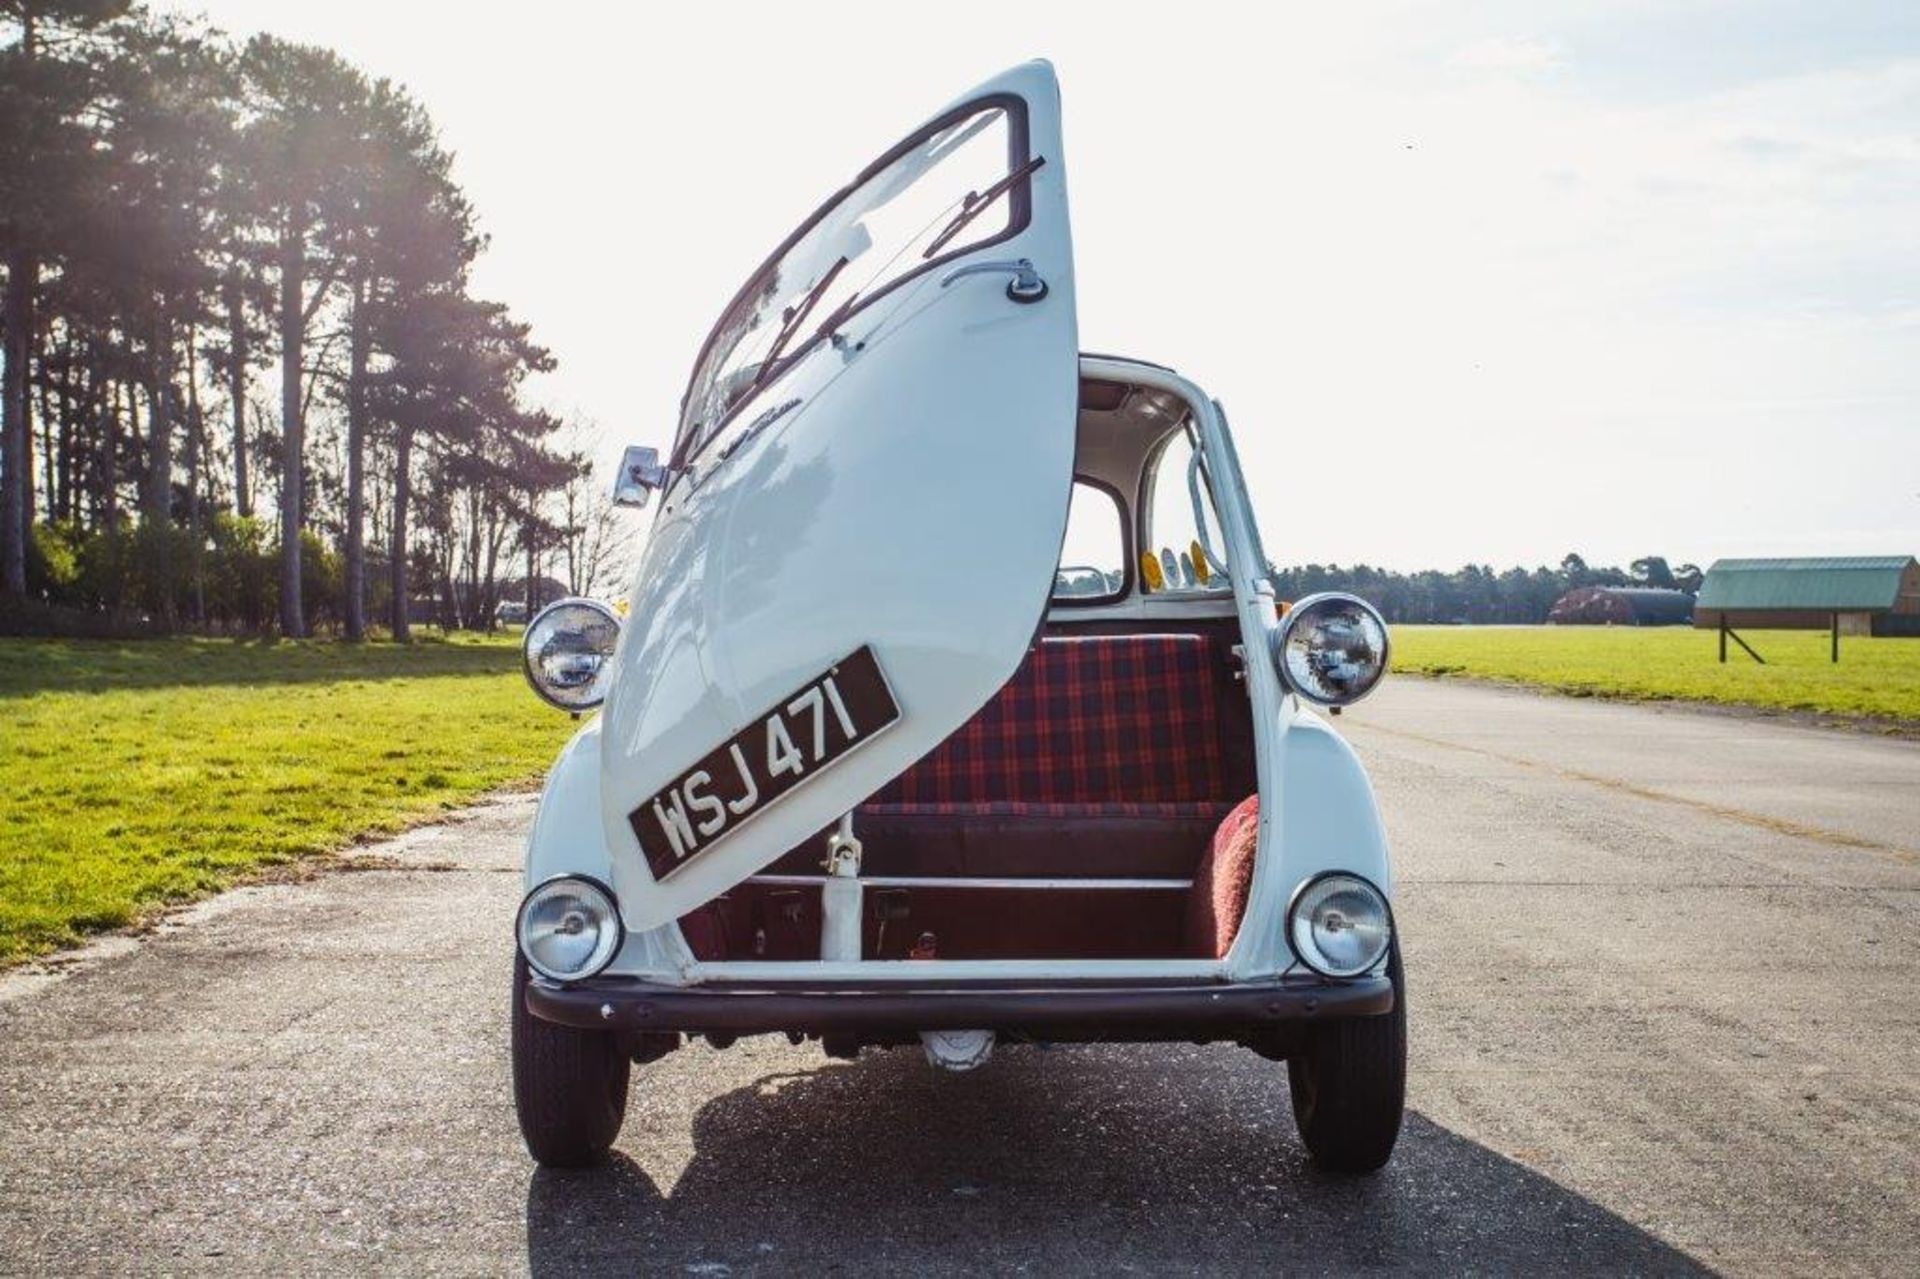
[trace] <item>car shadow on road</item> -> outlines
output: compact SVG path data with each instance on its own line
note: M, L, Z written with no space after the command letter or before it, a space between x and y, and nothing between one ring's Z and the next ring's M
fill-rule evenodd
M1283 1070L1237 1048L1007 1049L985 1069L966 1076L939 1075L910 1052L869 1053L857 1062L764 1077L704 1104L693 1120L691 1161L672 1173L684 1151L643 1103L647 1071L641 1070L621 1149L593 1170L535 1172L527 1193L527 1244L535 1276L693 1267L699 1273L841 1269L1108 1271L1123 1265L1155 1271L1346 1271L1356 1269L1704 1273L1696 1262L1578 1194L1412 1113L1392 1164L1373 1178L1335 1178L1315 1171L1296 1142ZM652 1174L628 1150L659 1164Z

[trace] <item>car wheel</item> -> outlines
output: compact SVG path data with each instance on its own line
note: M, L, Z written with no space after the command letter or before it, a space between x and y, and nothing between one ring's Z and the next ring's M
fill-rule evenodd
M1406 1051L1406 1000L1397 939L1390 953L1388 969L1394 992L1394 1008L1390 1014L1345 1019L1312 1028L1287 1062L1295 1121L1305 1146L1321 1168L1340 1173L1370 1173L1387 1163L1401 1128L1404 1104Z
M544 1021L527 1011L525 996L529 978L525 957L515 954L511 1030L513 1088L519 1124L530 1155L544 1167L576 1167L595 1162L613 1145L623 1122L629 1087L630 1063L611 1034L577 1029Z

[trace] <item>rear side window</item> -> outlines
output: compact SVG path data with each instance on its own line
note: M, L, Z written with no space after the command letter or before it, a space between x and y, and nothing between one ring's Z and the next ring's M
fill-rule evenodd
M1231 589L1224 569L1225 549L1204 466L1196 466L1191 432L1184 429L1167 438L1149 469L1142 494L1143 527L1140 569L1144 591L1223 591Z
M1119 500L1108 490L1083 480L1074 481L1066 532L1053 592L1055 602L1076 603L1102 602L1123 596L1127 585L1125 521Z

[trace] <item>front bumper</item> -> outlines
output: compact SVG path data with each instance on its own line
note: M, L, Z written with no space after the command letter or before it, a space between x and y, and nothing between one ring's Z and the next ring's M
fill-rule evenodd
M716 983L681 987L626 978L602 978L561 987L536 980L526 990L528 1012L561 1025L631 1034L678 1032L727 1036L761 1033L903 1035L925 1030L987 1029L1045 1040L1243 1038L1301 1023L1389 1013L1395 996L1386 975L1337 982L1304 975L1229 985L1217 982L1033 985L974 983L919 987L885 984Z

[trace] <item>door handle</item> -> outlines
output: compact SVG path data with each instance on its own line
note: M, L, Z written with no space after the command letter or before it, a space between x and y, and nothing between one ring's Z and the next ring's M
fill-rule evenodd
M1007 298L1018 303L1035 303L1047 296L1048 286L1036 271L1032 262L1027 257L1014 260L984 261L961 266L944 275L940 281L942 289L967 276L982 274L1009 274L1013 276L1006 288Z

